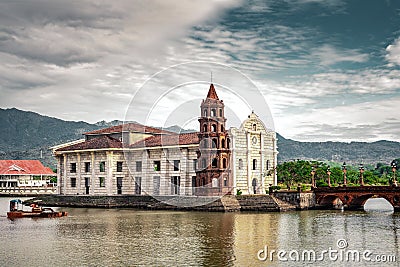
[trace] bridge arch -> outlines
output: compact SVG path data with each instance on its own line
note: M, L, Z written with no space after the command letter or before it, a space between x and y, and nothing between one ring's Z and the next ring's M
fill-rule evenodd
M392 205L395 211L400 211L400 186L360 186L348 187L342 186L344 187L319 187L313 189L315 195L316 205L317 208L338 208L336 204L338 204L341 200L344 209L355 210L364 210L364 205L368 199L375 197L384 199Z
M364 209L364 206L366 202L370 199L375 197L377 198L381 198L385 199L394 209L394 207L399 205L400 204L400 200L399 197L395 196L389 196L385 194L364 194L357 196L353 197L352 201L349 203L348 204L349 208L360 209Z
M344 199L341 199L340 196L333 194L329 194L331 195L325 195L317 199L317 203L321 206L329 208L339 208L343 205Z

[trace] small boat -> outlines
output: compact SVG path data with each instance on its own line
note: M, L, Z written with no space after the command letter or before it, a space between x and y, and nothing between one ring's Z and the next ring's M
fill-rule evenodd
M19 199L15 199L10 201L10 210L11 211L7 212L7 216L9 219L22 218L51 218L67 216L69 214L66 212L62 212L54 211L53 209L49 208L43 208L39 206L36 204L31 204L32 211L27 211L23 210L23 204L21 200Z

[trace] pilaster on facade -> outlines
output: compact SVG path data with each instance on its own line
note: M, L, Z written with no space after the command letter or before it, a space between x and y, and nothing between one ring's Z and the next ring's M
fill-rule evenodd
M76 178L77 180L76 185L77 183L77 188L79 195L82 191L81 190L81 182L82 184L81 177L81 171L82 173L81 167L82 169L81 160L81 156L79 152L77 152L76 155L77 174L77 178Z
M251 166L252 162L251 161L251 135L249 131L246 131L246 143L247 149L246 147L247 163L247 178L248 194L251 194L251 188L252 184L251 177Z
M59 190L63 192L59 192L65 195L66 194L67 182L67 176L68 178L67 173L68 170L67 167L68 169L67 162L68 164L67 159L67 155L65 154L61 155L63 156L64 164L64 169L63 171L64 175L63 186L63 190Z
M63 181L66 179L62 179L63 173L64 171L62 167L64 165L63 162L62 164L63 158L62 156L56 156L57 160L57 194L61 194L62 190L61 189L63 183L61 181L65 182Z
M265 158L264 141L264 136L261 130L259 134L260 138L260 176L261 183L260 190L261 188L261 193L265 192L265 179L264 172L266 167L265 164Z
M158 175L159 177L160 175L160 185L165 185L160 188L160 190L165 192L160 192L160 193L168 195L170 194L171 182L170 172L169 165L169 149L162 149L161 156L161 163L160 161L161 166L161 170Z
M182 161L180 164L181 166L180 170L183 177L184 176L183 182L181 181L183 189L182 192L183 195L189 195L189 191L191 191L191 183L190 185L191 179L189 169L189 156L190 158L189 149L187 148L181 148L180 151L181 155L184 155L181 157Z
M113 182L113 151L108 151L106 152L107 158L107 164L106 162L107 170L107 191L108 195L113 195L113 191L114 187Z
M91 168L91 174L89 184L90 182L89 194L93 195L94 194L96 178L96 168L95 164L96 164L95 152L91 152L91 162L90 160ZM85 182L86 184L86 181Z
M235 194L237 193L237 189L236 166L236 138L234 132L235 131L231 131L231 155L232 155L230 160L231 172L231 176L233 180L232 183L233 190L233 194Z

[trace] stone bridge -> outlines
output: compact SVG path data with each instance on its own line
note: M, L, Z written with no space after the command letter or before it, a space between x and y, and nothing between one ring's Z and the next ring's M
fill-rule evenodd
M324 209L335 208L342 206L346 209L351 210L363 210L365 202L370 198L374 197L378 197L386 199L394 208L394 211L400 211L400 187L390 186L357 186L355 187L322 187L314 188L313 190L315 194L316 202L316 207Z

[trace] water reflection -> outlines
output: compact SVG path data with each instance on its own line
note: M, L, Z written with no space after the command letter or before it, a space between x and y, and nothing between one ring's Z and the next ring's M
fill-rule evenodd
M0 266L45 266L49 265L66 266L82 265L97 266L258 266L304 266L308 263L297 262L290 264L286 262L260 262L257 258L257 252L266 245L271 249L297 250L310 249L321 251L330 247L336 248L338 238L346 239L349 248L361 250L369 249L377 253L392 254L399 258L399 215L385 208L385 203L377 199L366 204L366 212L342 211L311 211L276 213L211 213L168 211L145 211L117 209L64 209L70 213L68 217L49 219L24 219L11 221L4 217L8 204L8 200L0 199L1 214L0 221ZM345 263L327 261L317 265L339 266ZM365 262L358 263L346 263L347 266L365 266Z

